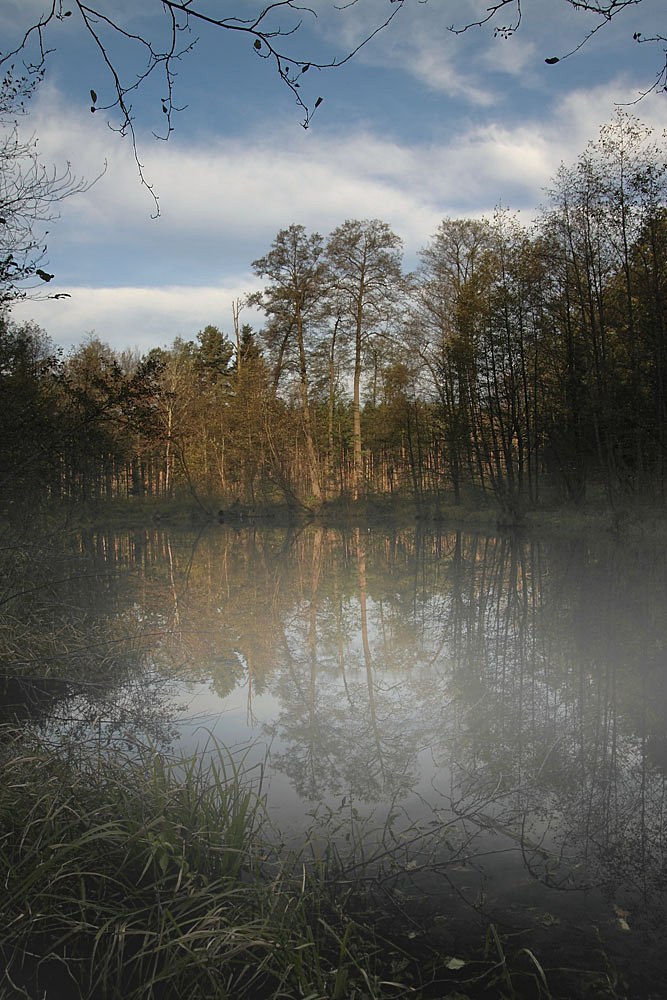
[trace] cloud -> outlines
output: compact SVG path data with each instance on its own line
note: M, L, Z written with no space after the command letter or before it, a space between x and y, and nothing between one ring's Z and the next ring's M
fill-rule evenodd
M437 151L429 153L365 131L317 134L280 122L235 139L204 136L196 143L175 138L168 144L147 144L141 151L145 172L159 195L162 211L160 220L151 220L152 201L139 182L130 148L105 128L64 106L52 89L41 98L33 119L44 158L58 162L72 158L77 171L91 177L109 156L108 171L88 193L69 200L62 207L62 218L51 239L51 258L64 239L71 251L84 252L90 261L90 246L105 254L116 253L114 264L122 273L124 253L128 271L136 272L139 257L147 274L162 265L165 282L180 283L179 275L186 271L200 284L222 270L243 267L265 252L277 231L295 221L325 233L347 218L384 217L410 240L431 221L435 208L430 195L441 169ZM292 129L289 144L284 139L288 127Z
M667 102L663 94L649 94L637 104L637 90L634 83L626 78L620 81L608 82L595 87L574 89L560 98L555 107L552 121L549 127L555 154L560 153L560 159L566 163L573 163L589 142L597 139L600 127L612 120L618 107L624 108L653 130L657 137L667 130Z
M71 287L67 289L71 299L60 300L24 301L15 304L12 310L13 321L20 323L31 320L43 328L58 346L68 349L80 343L91 332L117 350L134 347L143 352L158 346L168 346L179 336L186 340L195 338L196 334L208 324L218 325L230 337L232 328L232 302L258 287L257 279L247 273L220 287L200 287L190 286L94 288ZM252 309L242 313L242 320L258 328L262 318Z
M456 36L448 30L452 20L452 9L440 3L406 5L393 21L356 54L355 60L368 66L402 71L429 89L467 104L489 106L496 103L497 98L477 64L487 42L486 35L476 35L474 41L469 36ZM320 30L337 39L338 47L343 51L351 51L388 17L386 5L373 0L362 8L355 7L353 16L318 18ZM469 58L474 46L476 59Z
M179 133L168 144L147 142L141 151L146 173L160 195L163 214L157 221L150 218L152 202L138 180L131 147L109 131L101 117L73 110L53 86L42 89L31 117L46 162L71 159L76 171L93 177L108 156L109 170L91 190L62 204L62 217L49 234L49 270L55 272L54 291L72 293L70 301L20 304L15 311L16 319L35 318L59 343L70 346L91 330L117 347L134 345L144 349L170 342L178 334L189 338L209 322L229 327L232 300L256 287L250 262L267 252L278 230L296 222L325 235L347 218L382 218L404 239L407 267L414 267L417 251L428 240L443 217L488 215L498 203L521 212L526 220L537 209L561 161L571 164L614 112L614 100L636 96L628 83L622 88L617 81L593 88L581 87L515 119L506 120L489 109L433 138L416 141L380 133L371 127L351 129L331 122L326 129L304 132L290 119L250 124L245 135L221 137L218 124L189 138ZM659 130L667 126L667 102L654 96L636 108L637 115Z
M151 202L138 180L130 149L116 138L65 107L47 105L34 120L45 156L61 161L77 150L76 167L88 175L100 168L106 154L112 152L107 173L91 191L63 205L63 223L70 243L124 246L130 256L135 246L169 255L173 268L202 268L215 252L217 261L247 265L250 260L237 258L251 245L263 254L277 231L295 221L325 233L347 218L385 217L411 245L446 207L447 212L466 211L473 199L480 199L479 211L490 209L503 195L503 184L509 179L518 191L523 186L522 203L529 202L547 169L548 151L540 129L530 122L518 127L473 124L440 142L407 143L375 133L371 128L318 133L292 128L289 144L283 139L288 125L281 121L234 139L204 137L196 143L175 140L141 149L146 174L160 196L163 216L156 222L150 219ZM167 280L177 283L173 273Z
M523 4L506 2L486 24L476 26L491 10L488 4L468 0L457 0L457 4L408 0L391 24L355 57L367 65L391 71L399 70L425 87L457 101L462 108L501 109L505 118L521 111L523 101L515 99L520 88L526 97L539 95L543 110L547 110L562 92L572 87L599 86L610 82L616 84L616 99L631 77L637 87L647 88L654 79L650 62L654 58L656 71L664 65L660 46L638 46L631 38L638 29L647 37L654 36L660 29L654 4L641 2L625 10L622 4L610 21L593 11L575 10L567 0L533 0ZM386 4L379 0L365 0L363 11L355 5L354 16L318 17L320 29L337 38L342 48L354 46L386 16ZM564 55L582 47L558 70L544 65L545 58ZM509 38L498 37L494 31L504 25L516 28ZM460 30L468 24L468 29L457 35L448 30L451 26ZM517 28L517 12L520 8L522 14Z

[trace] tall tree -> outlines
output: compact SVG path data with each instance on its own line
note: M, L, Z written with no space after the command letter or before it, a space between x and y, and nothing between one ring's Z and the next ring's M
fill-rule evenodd
M551 205L541 225L551 249L552 297L553 319L562 331L565 429L569 431L578 470L595 465L612 503L620 492L634 490L648 466L655 466L655 438L645 434L651 424L660 441L661 432L655 423L655 405L647 412L646 380L662 380L662 363L655 351L657 341L638 317L647 317L639 299L641 271L636 268L638 247L643 244L646 263L655 276L660 270L663 251L659 221L666 195L664 153L651 139L650 132L624 112L602 129L599 141L590 143L573 168L561 168L551 193ZM659 280L648 293L653 317L651 329L665 327ZM584 473L578 471L579 491ZM653 377L648 373L657 361Z
M224 463L226 479L222 485L234 498L253 505L257 502L259 495L273 497L272 476L272 449L276 419L276 402L271 383L270 373L256 336L249 324L243 324L238 330L237 350L232 369L229 400L226 407L226 424L224 444Z
M484 404L479 432L483 441L490 480L505 516L512 524L521 518L526 503L537 500L539 460L539 440L537 412L539 388L538 369L542 326L542 308L540 302L542 283L542 262L535 253L531 235L508 212L496 212L492 226L493 246L488 258L489 278L480 325L480 389Z
M310 491L315 502L319 503L323 497L313 415L311 411L309 362L309 342L322 318L323 305L329 288L329 276L323 252L324 248L322 237L316 233L308 235L303 225L292 225L278 233L268 254L254 261L252 266L258 276L270 279L270 283L263 292L253 297L269 317L265 337L274 359L274 385L276 389L284 376L295 372L299 391Z
M341 327L353 341L353 451L352 494L354 499L358 498L363 480L363 466L361 412L361 388L363 349L371 337L386 329L392 319L406 286L402 269L402 241L384 221L374 220L348 220L332 232L328 240L326 253L332 272L330 308L333 315L340 319Z
M476 432L474 418L477 406L477 346L469 317L480 292L484 258L490 247L492 238L489 220L457 219L444 219L431 240L421 252L414 297L416 313L410 335L429 372L441 407L445 448L445 460L456 503L461 502L461 491L466 469L471 472L474 464L472 448Z

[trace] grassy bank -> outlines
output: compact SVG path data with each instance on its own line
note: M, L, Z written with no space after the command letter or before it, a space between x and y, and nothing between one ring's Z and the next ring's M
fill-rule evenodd
M296 884L286 865L278 864L262 835L264 820L261 791L242 778L229 757L222 753L204 770L196 759L171 762L145 748L90 764L16 738L3 754L4 786L1 794L2 838L0 865L6 874L0 914L4 931L0 952L4 968L2 997L25 995L44 998L198 998L306 996L347 996L343 984L358 975L349 928L325 913L334 902L311 889L312 875Z
M361 839L353 835L345 858L331 844L291 851L276 846L264 813L260 782L240 770L225 752L219 751L205 768L198 759L172 760L140 746L120 755L91 758L52 748L17 731L3 731L0 862L4 883L1 899L0 998L108 1000L256 1000L286 998L313 1000L383 1000L402 998L552 998L586 996L617 998L625 996L606 964L596 956L593 970L547 969L538 955L489 926L465 955L448 953L433 924L399 892L401 847L391 854L392 878L387 880L386 847L364 859Z
M514 520L507 517L493 498L473 492L457 505L447 495L426 497L419 503L409 494L369 495L354 501L349 498L338 498L322 503L319 507L291 506L279 502L251 505L227 502L219 497L207 497L195 502L191 495L169 500L146 497L133 497L78 505L56 504L39 513L39 523L51 524L55 530L78 530L83 527L120 528L142 527L151 524L167 527L197 529L216 524L240 527L268 525L285 526L313 521L329 526L421 524L431 529L488 532L519 530L537 536L544 534L563 537L602 535L631 540L648 537L667 543L667 514L663 505L653 499L629 498L612 506L601 490L592 490L586 503L576 504L551 497L532 507L526 506Z

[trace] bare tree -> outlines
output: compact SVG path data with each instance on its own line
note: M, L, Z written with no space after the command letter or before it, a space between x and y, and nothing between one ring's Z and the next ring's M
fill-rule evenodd
M35 137L24 139L19 131L18 118L40 79L39 75L18 75L9 69L0 83L0 307L17 298L24 297L51 280L55 276L44 269L46 252L44 226L58 216L58 205L72 194L86 190L91 185L74 176L69 162L62 168L46 167L39 159Z

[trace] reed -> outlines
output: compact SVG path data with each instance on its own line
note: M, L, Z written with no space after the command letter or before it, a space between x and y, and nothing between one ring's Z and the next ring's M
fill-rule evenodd
M525 946L510 956L494 926L474 954L452 959L431 942L427 926L417 935L415 921L396 924L388 919L394 878L403 870L404 836L394 848L386 830L372 832L353 822L347 853L335 841L337 813L318 821L299 849L286 850L270 827L265 808L261 770L255 772L219 745L204 757L171 757L145 746L94 754L55 747L25 730L2 727L0 734L0 874L0 1000L121 1000L379 1000L498 997L552 1000L579 995L569 972L559 990L551 991L552 973ZM595 976L596 997L620 998L609 976Z
M322 869L276 856L268 831L260 778L245 772L229 753L217 746L205 766L199 757L171 759L146 747L96 758L66 754L17 732L10 741L5 729L1 764L5 778L0 794L0 866L4 881L0 910L3 932L0 944L1 997L78 997L82 1000L160 1000L166 998L337 998L354 996L359 981L367 998L384 995L372 967L372 933L358 931L336 901Z

